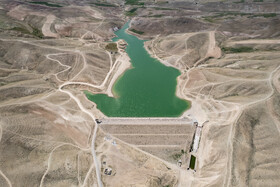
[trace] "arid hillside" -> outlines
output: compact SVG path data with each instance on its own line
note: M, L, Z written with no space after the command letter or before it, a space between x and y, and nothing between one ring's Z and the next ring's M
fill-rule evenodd
M228 1L212 0L190 1L132 0L30 1L0 0L0 187L59 186L154 187L239 186L278 186L280 182L280 53L280 1L268 1L236 0ZM178 118L170 119L128 119L108 118L96 108L96 104L87 99L85 92L102 93L112 96L112 87L125 70L131 68L130 59L125 51L126 45L125 41L111 42L115 31L130 20L130 27L127 32L147 40L145 44L146 50L163 64L180 70L181 74L177 80L176 96L191 102L191 108ZM190 150L193 143L195 129L194 122L204 125L199 143L194 170L188 169L191 155ZM102 124L96 119L103 119Z
M204 186L205 182L215 186L276 186L279 182L279 165L278 152L280 144L279 139L279 78L280 72L279 53L280 39L260 39L240 40L226 36L223 32L217 31L170 35L167 37L159 37L147 43L146 47L152 55L161 60L164 64L178 68L182 73L178 80L178 95L192 102L192 108L185 113L195 116L201 122L207 121L203 133L198 154L197 173L187 173L192 180L192 184L184 183L194 186Z

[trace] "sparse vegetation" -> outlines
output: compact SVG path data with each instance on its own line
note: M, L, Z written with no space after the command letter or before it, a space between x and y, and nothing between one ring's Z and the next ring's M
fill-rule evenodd
M236 12L221 12L223 13L219 13L214 16L211 17L217 17L232 16L242 16L253 15L250 13Z
M266 18L278 16L277 15L276 13L269 13L267 14L262 14L260 15Z
M255 0L252 2L263 2L263 0Z
M133 32L141 35L145 33L143 31L139 31L135 29L128 29Z
M204 17L204 19L210 19L222 17L228 16L250 16L251 18L254 17L266 17L264 18L274 17L278 15L275 13L271 13L255 14L251 13L235 12L221 12L223 13L219 13L213 16ZM235 17L231 17L233 18Z
M161 4L168 4L168 1L158 1L155 3L160 5Z
M58 4L55 4L47 2L35 1L31 1L33 2L29 2L33 4L45 5L51 7L64 7Z
M178 160L182 155L181 153L177 153L173 155L172 156L174 160Z
M110 43L106 45L105 49L108 51L113 52L117 52L118 51L117 44L115 43Z
M144 2L139 2L139 0L126 0L125 3L127 5L144 5Z
M253 48L249 47L241 47L237 48L227 47L222 47L222 51L226 53L238 53L247 52L251 52L255 51Z
M174 10L176 9L168 8L164 8L158 7L154 7L155 10Z
M158 14L149 16L147 17L153 17L158 18L164 16L161 14Z
M32 27L33 31L32 32L33 35L39 38L43 38L44 36L41 30L37 29L39 28Z
M244 3L245 1L246 0L241 0L237 2L233 2L236 3Z
M135 16L136 14L136 12L138 8L132 8L131 10L127 11L126 11L125 15L128 16Z
M9 30L12 30L17 31L23 33L23 34L27 34L32 35L39 38L43 38L44 35L42 34L41 30L40 30L36 28L31 26L32 28L32 32L31 32L25 28L23 27L14 27Z
M179 160L182 156L182 155L186 153L183 149L182 149L180 153L176 153L173 155L172 156L174 160Z
M210 17L204 17L203 19L208 22L213 23L214 23L214 20Z
M25 34L31 34L26 28L20 27L14 27L9 30L12 30L17 31L22 33Z
M110 7L116 7L116 5L107 3L90 3L93 4L96 6Z

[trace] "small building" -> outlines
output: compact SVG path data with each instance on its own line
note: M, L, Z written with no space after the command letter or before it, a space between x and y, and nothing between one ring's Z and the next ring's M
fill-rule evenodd
M106 175L111 175L112 173L112 168L108 167L109 168L105 168L104 173Z
M196 153L198 149L201 136L202 128L202 126L197 125L196 128L195 137L194 138L193 147L192 151L195 153Z
M95 119L96 123L99 124L103 122L99 119Z
M182 165L182 160L180 160L182 159L178 160L177 164L180 168Z
M114 140L113 139L112 145L115 146L117 145L116 141Z

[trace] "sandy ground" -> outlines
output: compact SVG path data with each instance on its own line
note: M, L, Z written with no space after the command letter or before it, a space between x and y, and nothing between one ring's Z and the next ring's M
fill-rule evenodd
M113 75L107 88L105 93L109 96L112 97L113 97L112 88L114 84L117 80L127 69L131 68L131 66L130 59L126 53L121 53L120 57L116 60L115 69L113 70L114 72L112 73Z
M280 40L271 39L269 40L250 40L234 41L230 43L237 44L280 44Z
M219 186L230 185L230 178L236 173L231 173L231 165L238 162L231 147L234 143L236 136L235 124L239 121L240 117L246 108L256 103L267 101L272 97L273 87L271 81L276 81L277 74L279 67L277 52L264 53L262 58L270 54L271 58L267 65L274 68L264 67L265 74L250 67L257 68L259 61L257 61L259 53L246 54L242 55L234 54L225 55L221 56L221 51L217 45L215 37L215 31L209 33L208 48L196 62L191 64L186 64L187 69L181 68L183 67L176 63L172 64L183 73L178 78L178 82L176 94L180 97L192 102L192 107L182 115L196 119L200 123L206 122L204 127L203 127L199 150L197 154L196 173L189 171L181 171L179 183L179 186L203 186L207 184L211 184ZM154 40L146 44L146 48L152 56L157 57L162 63L166 65L166 59L170 58L169 55L161 56L162 60L157 56L163 54L168 54L168 48L164 48L164 38L155 38ZM243 91L240 87L235 85L236 89L226 89L228 93L223 94L221 90L224 84L225 86L232 81L240 81L247 85L253 84L250 81L257 81L259 85L264 85L262 89ZM237 65L235 72L221 73L224 71L228 71L227 68L223 69L215 64L223 64L226 60L237 59L244 61L244 59L252 59L250 63L244 64L240 70ZM245 40L243 41L230 41L227 45L243 44L244 46L254 44L260 44L265 45L274 44L278 44L278 40ZM207 69L208 64L203 64L210 56L216 60L211 60L214 64ZM272 185L275 183L264 177L262 183ZM185 55L178 51L173 54L177 58ZM173 35L171 38L176 41L176 37L180 38L183 35ZM220 99L218 95L223 95L230 98ZM279 121L276 119L275 123L278 130ZM234 99L235 92L241 95ZM261 162L264 157L255 158ZM276 91L279 86L275 86ZM241 181L239 184L244 185ZM226 78L230 75L230 79ZM212 135L218 133L220 135ZM157 42L163 43L162 45Z
M55 38L59 36L57 34L52 32L51 29L50 29L53 22L56 18L54 15L47 15L46 18L47 18L45 23L44 24L42 28L42 34L43 32L44 36L51 37L55 37Z

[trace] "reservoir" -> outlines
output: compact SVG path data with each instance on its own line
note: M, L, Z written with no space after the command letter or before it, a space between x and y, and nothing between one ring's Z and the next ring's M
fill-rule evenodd
M126 41L128 45L126 50L131 60L132 68L128 70L117 80L112 89L115 97L110 97L104 94L93 94L86 92L87 98L97 104L97 108L104 114L109 117L176 117L181 115L184 111L190 107L190 103L175 96L177 82L176 79L180 74L179 70L164 65L157 60L151 57L144 48L144 40L141 40L136 37L125 32L125 30L130 26L128 21L122 28L114 33L118 36L112 39L115 41L122 39Z

